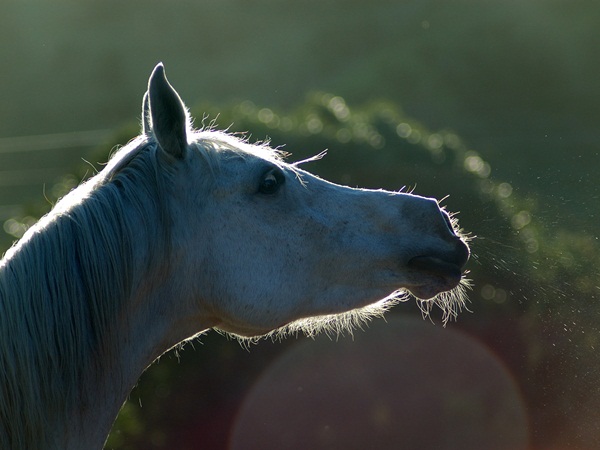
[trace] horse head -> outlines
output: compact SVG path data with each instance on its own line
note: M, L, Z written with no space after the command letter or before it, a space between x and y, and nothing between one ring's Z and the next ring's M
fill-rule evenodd
M144 133L154 140L166 156L172 176L173 251L170 272L186 305L191 308L185 311L192 318L183 329L177 320L180 339L207 328L216 328L239 336L254 337L277 330L303 328L311 334L318 323L337 323L332 319L340 314L345 324L380 311L410 293L426 305L437 304L452 315L463 302L463 269L469 256L469 249L453 218L439 206L436 200L406 193L352 188L331 183L284 161L278 152L263 145L259 146L213 131L196 131L191 128L186 107L166 78L163 66L159 64L151 75L143 107Z

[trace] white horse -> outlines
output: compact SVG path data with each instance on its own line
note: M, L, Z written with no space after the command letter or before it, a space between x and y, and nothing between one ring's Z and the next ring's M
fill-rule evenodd
M100 449L122 404L143 370L165 351L213 327L244 338L260 336L287 327L312 334L319 323L343 327L372 314L378 314L407 293L451 312L462 303L461 278L470 251L453 222L435 200L402 193L354 189L332 184L284 162L275 150L246 143L224 133L192 130L185 106L165 77L161 63L153 71L144 100L142 135L120 150L102 171L67 195L7 252L0 264L0 447L4 449Z

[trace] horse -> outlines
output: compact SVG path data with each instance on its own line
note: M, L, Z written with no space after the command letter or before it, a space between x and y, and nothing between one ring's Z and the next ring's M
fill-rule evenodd
M469 257L469 244L452 217L433 199L402 192L351 188L330 183L285 160L282 152L215 129L194 129L187 108L166 77L162 62L153 69L143 101L141 135L117 151L101 171L66 195L6 253L0 263L0 447L7 449L101 449L121 406L143 371L163 353L212 329L245 339L302 331L310 335L322 329L339 331L378 315L410 294L426 305L438 304L451 316L464 304L464 267Z

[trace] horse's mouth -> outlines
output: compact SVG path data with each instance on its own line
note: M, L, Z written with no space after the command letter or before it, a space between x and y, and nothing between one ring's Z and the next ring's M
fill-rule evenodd
M439 293L452 290L459 284L462 278L462 264L453 262L446 261L437 257L429 256L418 256L409 260L407 264L408 268L417 272L420 278L423 278L423 284L419 283L407 288L415 297L425 300L435 297Z
M456 263L445 261L439 258L431 256L417 256L408 261L408 267L419 271L446 278L456 278L460 280L462 273L461 269Z

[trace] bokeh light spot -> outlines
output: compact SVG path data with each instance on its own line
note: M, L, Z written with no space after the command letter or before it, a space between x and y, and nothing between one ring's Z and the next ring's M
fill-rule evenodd
M412 129L410 125L406 123L400 123L396 128L396 133L402 138L407 138L411 133Z
M531 220L531 215L528 211L524 210L522 210L513 216L511 220L512 225L514 229L519 230L530 224Z
M513 190L512 186L508 183L504 182L504 183L499 184L497 189L497 193L500 198L505 199L511 196L513 191Z

